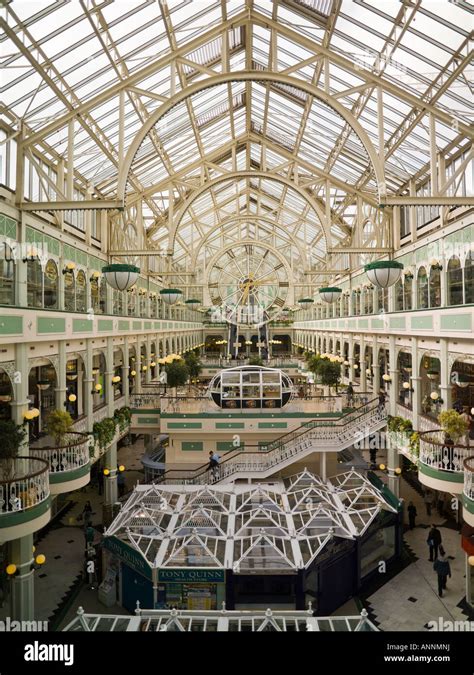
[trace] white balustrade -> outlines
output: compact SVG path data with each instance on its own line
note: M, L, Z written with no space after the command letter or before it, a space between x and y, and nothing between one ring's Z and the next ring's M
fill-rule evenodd
M444 431L438 429L425 432L420 434L420 461L427 466L442 471L446 471L456 473L464 473L464 461L472 454L472 450L469 446L446 443Z
M465 460L464 465L464 487L463 491L467 498L474 502L474 456L470 456ZM472 453L474 449L471 448Z
M108 409L106 405L105 405L93 412L93 423L99 422L108 417Z
M49 463L49 473L59 473L66 472L83 467L89 463L89 440L87 436L81 434L71 433L65 440L65 445L60 447L46 447L30 448L35 455Z
M49 468L47 462L39 458L33 457L18 457L13 460L1 460L0 465L0 529L2 525L1 517L5 514L22 511L35 506L46 500L50 496L49 477Z

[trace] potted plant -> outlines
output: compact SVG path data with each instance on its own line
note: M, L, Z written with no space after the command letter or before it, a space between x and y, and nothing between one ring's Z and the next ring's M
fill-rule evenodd
M438 416L438 421L445 435L455 443L462 437L466 435L469 428L469 424L467 420L465 420L461 414L452 409L451 409L440 412Z
M251 357L249 360L249 365L254 366L263 366L263 359L260 357Z
M184 361L180 360L181 361L174 361L166 365L165 369L167 377L167 386L168 386L175 390L174 394L176 397L176 388L179 386L184 386L189 378L189 371L188 367Z
M14 460L18 455L18 451L24 440L26 435L26 430L24 426L18 425L12 420L4 420L0 422L0 471L4 479L10 479L13 474Z
M73 423L72 418L68 411L58 410L54 410L48 415L45 427L47 432L54 440L57 446L61 446L66 436L71 430Z

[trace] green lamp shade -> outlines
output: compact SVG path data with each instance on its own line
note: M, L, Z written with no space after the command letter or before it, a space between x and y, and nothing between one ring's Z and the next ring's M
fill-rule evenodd
M387 288L395 284L399 279L404 266L399 262L390 260L388 261L377 261L365 265L364 269L370 282L375 286L382 288Z
M341 295L342 289L335 287L324 287L319 289L319 293L322 300L327 303L332 303L336 301Z
M171 289L164 289L160 290L160 294L162 298L165 303L171 305L175 304L182 295L182 291L179 289L169 288Z
M114 289L120 291L125 291L132 287L136 283L141 268L127 264L111 264L102 268L102 271L108 284Z

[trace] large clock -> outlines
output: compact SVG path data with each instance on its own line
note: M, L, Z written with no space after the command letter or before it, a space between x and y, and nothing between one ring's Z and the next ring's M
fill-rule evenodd
M255 328L277 317L285 305L289 290L288 269L283 259L272 250L259 243L242 243L231 245L222 250L210 265L207 280L210 297L216 313L224 320L241 326Z

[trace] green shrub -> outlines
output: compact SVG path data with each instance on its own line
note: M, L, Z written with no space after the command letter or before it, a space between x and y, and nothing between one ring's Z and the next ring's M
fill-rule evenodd
M64 441L66 436L71 430L73 424L73 420L69 412L62 410L53 410L48 416L46 420L45 428L48 434L49 435L54 438L56 445L60 446Z
M470 424L465 420L461 414L450 408L449 410L441 411L438 416L438 421L444 433L448 436L455 442L456 442L467 433Z

